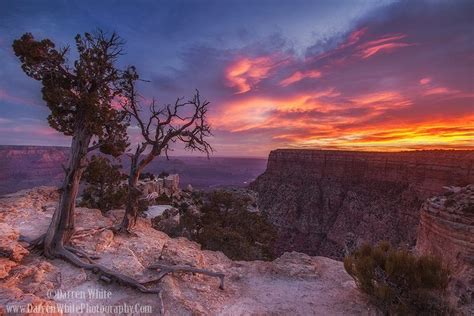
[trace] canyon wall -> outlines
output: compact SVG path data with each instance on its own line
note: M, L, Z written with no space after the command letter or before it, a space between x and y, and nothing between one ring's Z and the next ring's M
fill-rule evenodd
M464 187L451 187L444 194L427 199L421 209L416 249L418 253L439 256L449 268L451 272L450 293L452 293L453 303L465 310L465 315L474 315L474 184Z
M339 259L351 248L365 242L373 243L382 240L388 240L394 244L411 247L415 245L420 206L425 199L440 192L445 185L466 185L474 182L474 151L424 151L389 153L311 150L283 150L271 151L266 171L250 186L259 193L259 207L269 218L280 232L277 247L279 252L291 250L299 251L314 255L321 255Z

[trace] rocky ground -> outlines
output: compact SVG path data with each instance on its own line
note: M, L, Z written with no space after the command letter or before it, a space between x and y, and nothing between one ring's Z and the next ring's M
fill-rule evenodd
M41 187L0 198L0 315L8 312L6 308L34 306L40 311L47 311L54 315L61 306L73 314L98 312L95 308L109 308L101 314L116 314L120 311L127 311L131 314L160 314L161 310L167 315L369 315L377 314L356 287L352 279L345 271L341 262L322 257L313 257L296 252L286 253L272 262L253 261L249 262L231 260L219 252L201 250L200 245L183 238L173 239L151 227L149 220L140 218L135 229L136 237L114 236L109 227L119 219L123 211L115 210L104 216L97 210L82 208L76 210L76 233L73 239L73 244L84 251L100 255L98 262L142 281L152 278L156 272L146 268L152 264L158 262L191 266L225 273L225 290L219 290L219 281L215 278L198 274L180 273L166 276L159 285L162 289L162 305L157 294L143 294L135 290L118 285L101 283L93 273L79 269L61 260L49 260L36 253L29 253L18 239L20 234L33 238L45 232L57 202L57 193L51 188ZM98 297L93 294L104 293Z

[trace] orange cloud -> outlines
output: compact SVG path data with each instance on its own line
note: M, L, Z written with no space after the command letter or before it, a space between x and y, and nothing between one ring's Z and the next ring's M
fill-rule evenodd
M212 124L218 128L225 129L234 132L249 130L254 128L277 127L280 125L274 120L273 113L278 112L293 112L297 113L301 112L317 110L323 112L331 110L332 105L322 102L319 98L326 97L333 97L339 95L334 89L329 89L323 91L315 92L311 94L303 94L281 99L267 97L253 97L242 100L227 103L223 108L222 112L217 114L211 120Z
M336 149L359 150L393 151L423 149L444 149L448 148L463 149L473 149L474 127L474 115L462 120L458 119L441 121L435 121L429 120L413 124L390 124L384 123L382 133L380 126L372 126L364 128L358 128L343 130L331 129L331 125L327 127L333 132L325 134L306 132L307 133L283 134L276 137L276 139L286 141L288 146L308 148L331 148Z
M270 70L275 66L275 62L269 57L260 57L255 59L247 58L243 58L237 61L228 67L226 71L226 78L229 82L229 86L237 88L237 94L244 93L250 91L254 85L261 81L262 79L266 78Z
M350 99L356 107L370 107L374 111L389 109L402 108L410 105L412 102L397 92L391 91L384 91L375 93L361 95L357 97Z
M297 71L290 76L280 82L280 86L286 87L287 86L294 83L306 78L317 78L321 77L321 72L316 70L309 70L311 71L307 71L301 72L302 71Z
M413 101L396 91L383 91L350 97L341 96L334 88L316 93L304 93L285 98L253 97L227 103L218 115L212 118L212 124L220 130L225 130L231 133L249 135L271 137L273 146L288 147L345 149L360 150L380 150L391 151L428 148L474 148L474 114L463 118L432 119L428 113L423 119L414 117L402 122L395 116L385 114L389 111L409 108Z

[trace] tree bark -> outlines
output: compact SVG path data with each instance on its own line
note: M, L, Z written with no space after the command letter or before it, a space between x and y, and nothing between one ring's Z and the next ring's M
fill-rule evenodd
M68 165L61 190L61 194L59 204L54 213L46 234L44 242L44 252L47 257L55 257L57 253L69 240L74 232L74 213L76 198L78 193L81 177L86 165L86 158L89 144L92 136L84 129L80 129L73 137Z
M137 186L138 186L138 181L140 173L137 167L136 162L134 165L133 158L132 160L128 182L128 194L126 208L125 213L119 230L125 231L129 231L134 224L137 216L138 210L138 199L141 193Z
M144 169L158 154L153 150L149 153L139 162L140 156L144 149L144 147L139 147L134 155L132 156L131 161L130 172L128 180L128 195L126 208L124 216L121 224L119 230L121 232L130 232L130 229L134 226L138 213L138 201L140 196L142 192L138 189L138 181L140 175Z

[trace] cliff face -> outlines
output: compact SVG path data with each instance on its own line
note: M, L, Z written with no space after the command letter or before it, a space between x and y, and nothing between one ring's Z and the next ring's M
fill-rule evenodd
M266 171L250 187L259 193L259 208L266 213L279 230L278 248L280 252L290 250L300 251L313 255L322 255L340 259L348 248L365 241L372 242L388 240L397 245L414 246L419 218L419 210L423 200L439 192L444 185L465 185L474 182L474 151L429 151L389 153L334 151L308 150L274 150L270 154Z
M456 299L456 303L463 307L470 308L470 312L465 314L474 314L474 185L470 185L462 188L458 187L452 187L443 195L434 197L427 200L423 205L421 209L420 222L416 247L417 251L422 254L427 254L439 256L449 266L452 276L450 286L451 292Z

